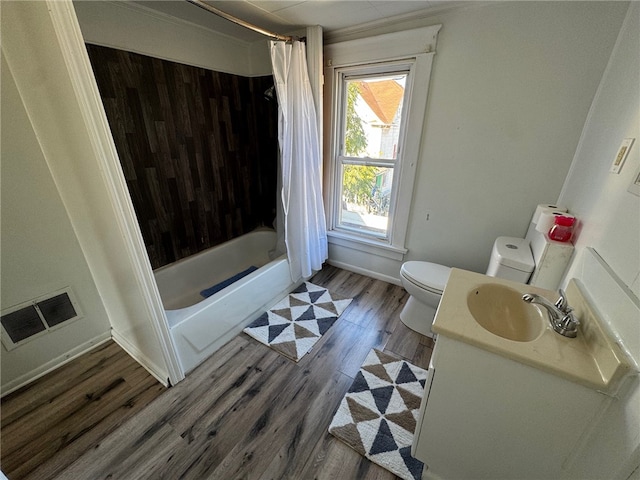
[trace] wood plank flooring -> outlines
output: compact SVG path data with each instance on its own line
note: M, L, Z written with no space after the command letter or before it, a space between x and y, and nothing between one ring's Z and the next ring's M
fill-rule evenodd
M49 478L65 468L102 439L122 425L167 389L163 386L116 344L110 341L4 398L1 405L1 468L10 480L26 478Z
M304 358L294 363L244 334L240 334L214 354L176 386L166 390L136 412L124 411L122 406L113 405L107 416L121 416L119 424L108 432L101 428L92 434L90 415L77 414L73 407L59 406L66 411L75 436L79 436L82 446L74 449L75 459L63 450L47 460L36 459L37 469L19 470L21 463L35 454L29 452L33 438L23 439L21 430L30 431L47 419L40 413L29 417L30 408L20 404L16 397L3 402L3 448L5 443L4 421L7 414L7 429L24 417L29 421L22 427L14 426L11 437L6 439L8 450L2 452L2 466L14 465L8 472L9 479L226 479L339 479L394 480L395 476L361 456L327 433L328 425L370 348L383 349L424 368L428 366L434 342L406 328L399 320L399 314L408 297L405 291L400 287L325 265L311 282L355 299L334 325ZM50 395L54 403L63 390L77 390L88 373L82 371L77 380L58 374L56 380L33 390L43 390L28 396L43 404ZM42 440L37 451L47 445L48 440ZM42 436L52 427L45 426ZM105 387L112 384L106 378Z

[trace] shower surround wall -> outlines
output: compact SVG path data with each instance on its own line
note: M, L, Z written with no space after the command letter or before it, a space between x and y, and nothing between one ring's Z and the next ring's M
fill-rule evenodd
M154 269L232 239L263 225L271 226L275 217L277 166L277 102L266 100L263 94L273 83L272 76L246 77L213 71L110 48L88 44L87 48L123 170L151 263Z

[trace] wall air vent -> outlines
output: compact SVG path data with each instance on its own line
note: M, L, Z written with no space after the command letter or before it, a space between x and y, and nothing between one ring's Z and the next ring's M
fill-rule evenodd
M47 332L55 329L70 321L78 319L82 316L72 291L69 287L14 306L3 311L0 317L2 342L7 350L11 350L36 337L43 335Z

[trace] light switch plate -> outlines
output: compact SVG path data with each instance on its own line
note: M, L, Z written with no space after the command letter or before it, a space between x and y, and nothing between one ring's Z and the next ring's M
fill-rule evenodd
M622 143L619 149L609 172L613 173L618 174L621 170L627 157L635 138L625 138Z
M636 173L633 178L632 182L629 186L627 190L635 195L640 196L640 169L639 167Z

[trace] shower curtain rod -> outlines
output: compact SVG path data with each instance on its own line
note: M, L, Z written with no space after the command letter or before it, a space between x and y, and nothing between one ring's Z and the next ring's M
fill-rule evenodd
M298 37L288 36L275 33L261 28L240 19L222 11L200 0L186 0L186 1L207 11L243 27L277 40L281 40L289 42L295 40L300 40Z

